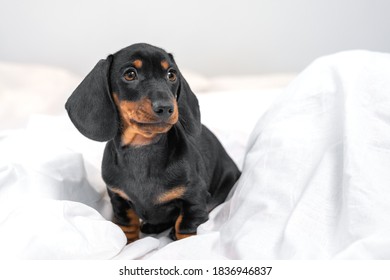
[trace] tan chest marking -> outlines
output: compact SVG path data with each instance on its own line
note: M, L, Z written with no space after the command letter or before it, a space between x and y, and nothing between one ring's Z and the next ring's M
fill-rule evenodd
M185 192L185 187L183 186L179 186L161 194L156 198L156 202L159 204L166 203L179 198L183 197L183 196Z

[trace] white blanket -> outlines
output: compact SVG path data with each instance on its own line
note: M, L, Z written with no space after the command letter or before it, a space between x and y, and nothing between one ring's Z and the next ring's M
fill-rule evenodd
M212 212L209 220L198 228L198 235L172 243L164 233L157 236L147 236L125 247L125 238L118 227L109 221L111 211L100 175L100 164L104 143L97 143L86 139L75 130L66 117L37 117L30 122L28 129L14 132L3 132L0 138L0 258L66 259L70 258L165 259L356 259L390 259L390 135L390 55L354 50L319 59L307 68L284 92L255 126L244 156L243 143L247 136L240 124L253 124L266 108L259 101L271 102L273 98L260 98L250 92L238 92L223 105L235 106L237 111L226 110L219 115L221 122L203 120L218 136L239 165L243 162L242 175L227 201ZM232 127L224 127L225 120L230 118L238 123ZM213 98L199 96L201 106Z

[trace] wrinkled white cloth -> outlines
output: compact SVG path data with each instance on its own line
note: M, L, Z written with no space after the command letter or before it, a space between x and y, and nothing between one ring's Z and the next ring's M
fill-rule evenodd
M211 219L200 227L198 236L170 244L155 253L150 257L160 259L173 258L287 259L390 259L390 55L363 51L353 51L341 53L316 60L288 87L285 93L258 123L251 137L243 168L243 173L230 200L213 212Z
M0 258L59 259L302 259L390 259L390 151L390 55L365 51L349 51L321 58L312 63L285 91L258 122L249 140L243 164L243 174L226 202L213 210L208 221L198 228L198 235L172 243L164 234L148 236L125 246L125 237L118 227L110 222L111 210L99 172L104 144L88 140L75 129L66 117L35 117L27 130L0 133ZM209 123L227 149L240 164L244 136L238 121L235 127L220 126L206 114L204 122ZM271 98L248 94L253 100L244 99L241 104L236 96L227 97L223 104L236 104L234 116L221 114L214 117L246 121L247 111L253 123L256 109L261 117L263 108L255 105ZM200 103L214 100L205 96Z

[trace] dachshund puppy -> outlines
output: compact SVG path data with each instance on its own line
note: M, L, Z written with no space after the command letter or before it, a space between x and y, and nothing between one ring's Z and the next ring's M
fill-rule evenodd
M172 55L159 48L146 44L136 44L125 48L101 60L97 64L70 96L65 106L74 125L84 136L97 141L108 141L105 148L102 165L102 177L106 184L113 208L114 222L122 228L129 242L139 239L139 230L145 233L157 233L172 228L170 236L175 240L184 238L195 234L198 226L208 220L208 212L223 202L240 175L240 171L217 139L200 121L200 113L197 99L179 70Z

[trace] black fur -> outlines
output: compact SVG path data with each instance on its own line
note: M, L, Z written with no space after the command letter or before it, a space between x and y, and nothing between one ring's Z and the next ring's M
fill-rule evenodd
M118 126L117 113L110 93L108 84L110 67L112 59L110 55L107 59L100 60L90 73L86 77L70 97L66 104L66 108L73 123L82 134L91 139L98 141L107 141L112 139L117 134Z
M143 220L141 230L146 233L157 233L176 225L177 235L195 234L198 226L207 220L209 211L222 203L240 175L238 169L215 136L201 123L198 101L176 65L172 55L159 48L145 44L136 44L123 49L98 63L72 94L65 105L72 121L82 134L94 140L107 141L102 164L102 176L107 185L113 208L116 222L122 226L131 223L126 213L130 208ZM178 106L178 121L165 133L160 133L151 143L136 146L123 144L124 125L117 105L114 101L113 92L120 101L136 102L144 98L151 100L153 106L162 102L166 103L176 99ZM130 82L124 80L123 73L129 68L133 69L129 62L140 59L143 63L141 68L137 70L137 80ZM180 185L185 190L178 198L162 203L155 202L157 198ZM167 80L166 75L167 70L160 65L163 60L167 61L170 69L178 75L174 82ZM127 196L128 200L111 189L119 190ZM180 215L183 220L177 221Z

